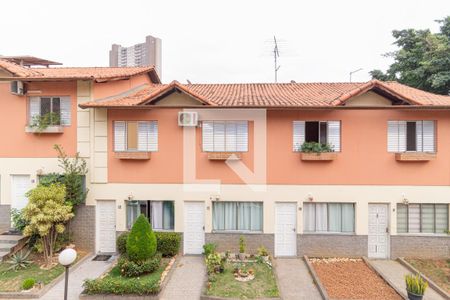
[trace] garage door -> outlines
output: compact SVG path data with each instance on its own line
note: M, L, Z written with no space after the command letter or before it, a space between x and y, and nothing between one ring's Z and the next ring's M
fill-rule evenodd
M185 202L184 211L184 254L202 254L203 250L203 246L205 242L204 225L204 202Z
M115 200L102 200L97 202L96 212L97 220L97 238L98 252L103 253L112 253L116 252L116 217Z

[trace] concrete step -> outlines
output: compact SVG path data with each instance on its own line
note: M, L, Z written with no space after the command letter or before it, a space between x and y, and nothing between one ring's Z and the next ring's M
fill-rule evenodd
M1 243L0 244L0 252L8 252L8 254L11 250L16 244L6 243L5 244Z
M10 253L8 252L0 252L0 263L2 261L3 257L4 257Z
M0 235L0 244L4 244L8 243L12 244L16 244L25 237L21 235Z

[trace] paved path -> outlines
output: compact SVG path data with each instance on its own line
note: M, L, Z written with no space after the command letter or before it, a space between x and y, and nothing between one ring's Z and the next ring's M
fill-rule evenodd
M174 267L175 267L160 299L163 300L195 300L200 299L201 294L204 284L206 273L206 269L203 256L182 256L177 261Z
M275 260L275 271L277 275L279 283L279 287L282 299L286 300L295 299L321 300L322 298L310 275L305 263L301 258L292 258L279 259L281 258Z
M106 262L102 261L92 261L93 256L91 256L72 272L69 273L69 279L68 300L78 300L79 296L83 289L82 286L84 279L92 279L96 278L106 271L111 265L111 261ZM46 300L59 300L63 299L64 293L64 279L63 279L53 287L42 297L39 299Z
M402 291L405 291L406 296L406 286L404 278L406 274L411 274L411 272L397 261L389 260L370 260L373 264L378 270L381 273L389 279L396 287ZM425 300L434 300L445 299L429 287L426 291L424 297Z

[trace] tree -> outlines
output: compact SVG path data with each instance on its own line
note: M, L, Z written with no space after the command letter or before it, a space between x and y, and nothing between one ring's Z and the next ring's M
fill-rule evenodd
M72 204L73 209L75 210L77 206L81 204L85 201L87 194L87 189L85 192L84 185L85 176L88 171L86 161L82 158L79 157L79 153L76 154L75 158L69 158L61 146L57 145L54 145L54 149L58 152L59 167L63 168L64 172L60 178L60 179L66 188L66 195L65 197L66 201Z
M36 233L42 241L44 258L49 266L52 263L53 251L58 235L64 232L66 223L74 216L71 205L65 202L66 190L64 185L58 184L52 184L48 186L39 185L27 193L29 200L28 204L23 210L23 215L28 224L22 233L26 236L30 236Z
M157 242L155 234L152 229L152 228L145 215L141 214L136 220L133 225L127 240L126 248L129 259L134 262L141 262L146 260L154 256L156 252L157 246Z
M436 33L431 33L429 29L423 30L410 29L398 30L394 30L392 34L396 41L393 43L401 49L384 55L387 57L392 57L394 61L385 73L377 69L370 72L372 78L385 81L390 80L395 80L401 83L430 92L447 95L450 94L450 15L442 20L436 21L441 24L440 32Z

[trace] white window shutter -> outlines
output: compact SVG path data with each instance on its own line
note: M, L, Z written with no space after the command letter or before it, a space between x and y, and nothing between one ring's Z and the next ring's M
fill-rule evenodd
M247 152L248 150L248 122L246 121L240 121L236 123L237 130L236 147L236 151L241 152Z
M398 121L398 151L401 152L405 152L406 150L407 129L407 122L405 121Z
M332 146L333 150L337 152L340 152L340 121L328 121L327 124L328 128L327 133L328 134L327 139L328 143Z
M398 121L388 121L388 140L387 151L390 152L398 152L398 141L399 137L398 132Z
M148 134L150 130L150 122L146 121L141 121L139 122L138 123L138 151L149 151L149 143Z
M293 151L300 151L301 147L305 141L305 121L294 121L293 124Z
M156 121L150 121L149 124L149 130L147 134L148 144L148 151L154 152L158 151L158 122Z
M114 151L125 151L126 149L126 122L122 121L115 121L114 124Z
M29 100L29 123L32 124L33 122L35 117L40 115L40 98L38 97L30 97Z
M423 132L422 128L423 122L421 121L416 121L416 151L421 152L423 151Z
M426 152L435 152L435 122L433 121L423 121L423 151Z
M223 121L214 121L213 126L214 131L213 136L214 150L212 151L219 152L224 152L225 150L225 122Z
M210 152L214 151L214 138L213 140L214 132L214 123L211 121L203 121L202 124L202 143L203 151L206 152Z
M71 125L71 104L70 97L60 97L60 111L61 117L60 115L61 125Z
M226 130L225 139L225 151L233 152L237 151L237 124L232 122L228 122L226 123L225 132Z

